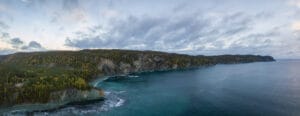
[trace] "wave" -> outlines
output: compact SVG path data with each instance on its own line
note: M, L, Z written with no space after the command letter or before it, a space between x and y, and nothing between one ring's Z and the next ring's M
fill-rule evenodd
M124 99L118 99L120 100L117 102L118 103L114 105L117 107L119 107L123 105L125 101Z
M117 107L118 107L122 106L125 102L125 100L119 97L119 94L121 94L127 91L107 91L109 92L105 92L106 100L104 102L104 104L103 104L101 109L105 111L107 111L112 108Z
M138 78L140 76L134 75L128 75L129 78Z

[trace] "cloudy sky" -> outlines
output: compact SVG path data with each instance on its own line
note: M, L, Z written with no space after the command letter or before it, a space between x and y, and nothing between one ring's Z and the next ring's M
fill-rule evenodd
M108 49L113 48L143 50L153 50L191 54L215 55L222 54L250 54L271 55L277 58L300 58L300 0L0 0L0 54L5 54L23 51L69 50L90 49L103 48Z

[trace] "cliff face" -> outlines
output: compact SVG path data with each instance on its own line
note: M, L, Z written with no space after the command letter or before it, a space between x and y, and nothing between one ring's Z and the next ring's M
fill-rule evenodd
M123 61L117 62L113 60L104 58L97 64L98 68L97 69L103 73L105 75L127 74L129 73L142 72L154 71L169 70L181 69L192 68L203 66L213 65L218 64L232 64L241 63L262 62L275 61L272 56L267 56L245 55L233 55L211 56L182 56L178 55L183 58L176 59L179 57L173 54L169 56L162 55L156 54L155 55L151 54L138 54L136 59L131 61L131 63L129 62Z
M192 61L190 60L185 62L184 64L180 65L176 63L173 64L168 58L161 56L153 56L149 55L145 54L147 55L139 55L137 59L132 61L132 63L123 61L117 62L110 59L101 59L100 63L97 64L97 69L103 73L104 75L108 75L125 74L139 72L151 71L168 70L182 68L188 68L197 65L192 65ZM205 65L207 64L202 64Z
M0 100L0 106L9 106L17 104L32 103L64 102L75 102L88 99L98 99L104 96L101 92L88 85L88 82L94 79L95 77L113 75L152 71L168 70L189 68L212 65L218 64L245 63L261 61L274 61L273 57L267 56L243 55L202 56L194 56L179 54L150 51L111 50L84 50L80 51L57 51L45 52L23 53L18 53L0 57L0 96Z

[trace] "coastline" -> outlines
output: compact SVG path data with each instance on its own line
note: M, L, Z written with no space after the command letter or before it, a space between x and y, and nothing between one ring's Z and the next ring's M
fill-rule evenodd
M158 52L132 51L119 50L82 50L84 51L72 52L48 52L38 53L40 52L32 53L22 53L10 55L0 61L0 64L13 65L17 68L25 68L29 66L34 70L41 68L46 71L46 70L50 69L54 72L59 70L62 75L69 71L71 75L78 76L75 74L92 75L96 76L86 76L78 77L76 82L77 87L66 85L62 88L55 91L45 91L51 93L49 99L47 96L45 104L43 104L44 102L35 101L31 102L24 99L24 102L20 102L9 107L6 109L16 109L20 106L37 106L42 105L47 106L51 109L69 104L88 101L91 100L97 100L101 98L105 99L104 94L96 96L92 99L86 99L88 93L94 89L102 89L97 87L98 84L107 79L118 76L121 78L130 75L140 74L152 72L160 72L195 69L212 66L219 64L236 64L258 62L263 62L276 61L270 56L246 55L232 55L210 56L191 56L187 55ZM44 81L45 84L51 85L56 83L55 76L47 73L41 75L48 75L51 77L45 78L33 77L33 82ZM55 60L62 58L69 59L67 63L60 60ZM54 83L49 83L43 79L50 79ZM73 78L70 74L68 77L63 77L66 79ZM65 93L67 93L69 97L64 97ZM75 82L71 80L67 80L67 82ZM52 73L56 76L60 74ZM31 99L36 99L35 97L31 97ZM87 88L79 89L86 86ZM65 100L73 99L69 101L65 101ZM89 65L86 64L89 60ZM24 73L21 70L20 73ZM31 93L35 95L35 92ZM45 109L39 109L44 111ZM88 72L92 70L93 72ZM42 91L40 90L36 92Z

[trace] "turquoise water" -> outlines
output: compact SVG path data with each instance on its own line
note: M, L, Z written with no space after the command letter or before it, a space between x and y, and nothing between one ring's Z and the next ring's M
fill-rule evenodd
M43 114L58 115L75 115L126 116L175 116L220 115L247 115L251 116L256 115L278 116L287 115L300 115L300 61L294 60L283 60L275 62L264 62L243 64L225 65L219 65L197 69L180 71L158 72L140 74L131 76L121 79L107 80L96 85L106 90L106 100L103 102L82 106L77 106L61 109L57 111L48 113L39 113L39 115Z

